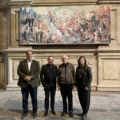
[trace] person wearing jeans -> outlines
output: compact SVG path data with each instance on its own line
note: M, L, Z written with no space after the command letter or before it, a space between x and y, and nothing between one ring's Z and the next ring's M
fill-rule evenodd
M31 50L28 50L26 53L26 59L21 61L20 62L18 66L17 72L19 77L18 84L18 86L22 87L21 88L22 98L22 102L23 110L22 119L23 119L27 116L28 110L28 100L29 94L30 94L32 101L33 113L33 117L36 118L37 116L37 111L38 107L37 102L37 89L40 84L39 74L40 72L40 66L38 61L32 59L33 53Z

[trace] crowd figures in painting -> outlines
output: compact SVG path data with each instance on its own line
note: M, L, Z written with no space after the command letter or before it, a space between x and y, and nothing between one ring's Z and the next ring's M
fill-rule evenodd
M59 7L36 7L30 8L32 7L27 8L23 7L20 8L20 44L36 44L34 45L41 44L109 44L110 42L110 6L63 6Z

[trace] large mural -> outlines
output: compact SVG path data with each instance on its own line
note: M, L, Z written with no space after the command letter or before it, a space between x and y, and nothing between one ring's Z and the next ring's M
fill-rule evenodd
M37 45L64 44L109 44L110 42L110 30L111 26L110 11L110 6L100 6L96 5L92 6L91 5L89 6L68 6L48 7L21 7L20 10L20 45Z

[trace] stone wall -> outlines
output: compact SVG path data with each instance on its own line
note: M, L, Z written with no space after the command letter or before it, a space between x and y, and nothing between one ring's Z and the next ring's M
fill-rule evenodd
M88 65L92 67L93 77L92 86L92 90L105 91L120 91L120 38L120 32L119 34L120 28L120 1L118 0L84 0L51 0L52 1L46 0L13 0L1 0L0 7L0 42L1 40L0 49L0 87L9 90L20 89L17 85L17 81L18 77L17 72L17 67L19 63L19 61L25 58L25 54L26 50L33 50L34 52L34 56L33 54L34 59L38 60L39 61L41 66L47 63L47 56L52 55L56 58L55 59L54 63L57 65L61 64L61 56L64 54L68 55L69 59L69 62L72 62L76 69L78 57L82 55L83 55L87 58ZM24 6L37 6L37 7L41 6L62 5L95 5L97 4L101 5L103 4L107 4L111 5L111 43L108 45L61 45L57 46L53 45L45 46L47 45L41 46L20 46L19 43L19 7ZM42 89L41 85L39 88Z

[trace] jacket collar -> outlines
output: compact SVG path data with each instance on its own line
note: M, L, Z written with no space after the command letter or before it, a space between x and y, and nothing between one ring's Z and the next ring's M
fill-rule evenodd
M53 63L52 65L48 64L47 65L49 68L50 66L53 67Z
M68 61L65 65L64 63L62 64L65 68L68 64Z

